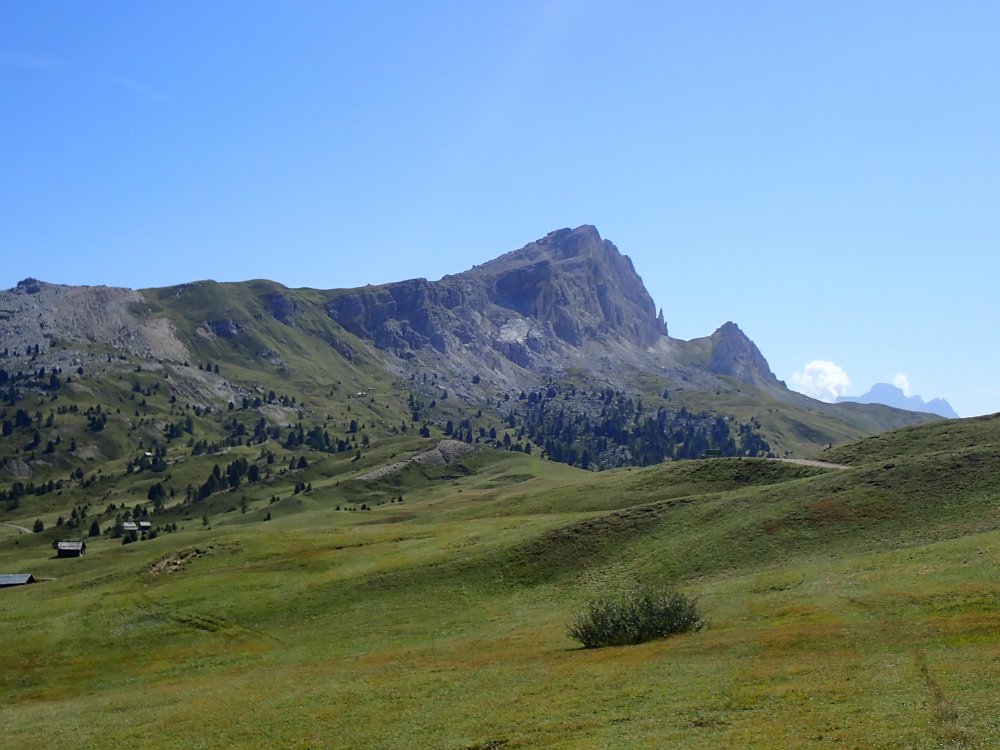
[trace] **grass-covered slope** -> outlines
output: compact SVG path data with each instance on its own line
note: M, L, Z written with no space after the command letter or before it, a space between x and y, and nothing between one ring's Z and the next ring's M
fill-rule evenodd
M915 459L934 454L944 455L968 449L986 450L1000 445L1000 414L967 419L939 421L931 425L898 430L875 435L848 445L834 447L823 452L819 457L826 461L846 463L853 465L895 459Z
M373 482L358 479L357 462L306 471L314 489L271 500L254 496L246 513L224 503L206 504L205 518L182 519L177 531L134 545L95 537L83 559L57 560L45 539L0 525L0 572L32 572L40 583L0 591L0 718L7 747L142 747L573 748L746 747L994 748L1000 744L993 687L1000 676L1000 610L995 591L1000 566L997 418L925 426L829 452L826 458L853 468L825 469L764 460L714 459L594 474L519 453L480 450L449 466L415 467ZM634 580L673 584L699 597L708 629L640 646L583 651L567 636L566 626L588 595ZM350 510L375 497L384 502L368 511Z

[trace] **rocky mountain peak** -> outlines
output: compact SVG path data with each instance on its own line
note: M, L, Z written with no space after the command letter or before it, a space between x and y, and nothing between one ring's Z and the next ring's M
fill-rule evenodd
M550 232L542 238L473 268L458 276L473 274L491 275L542 262L567 265L571 268L579 267L579 262L589 260L602 265L623 264L632 275L636 275L630 259L622 255L613 243L602 238L593 225L583 225L574 229L565 228Z
M616 342L640 348L652 346L667 332L662 319L657 317L655 306L630 260L591 226L557 230L536 241L462 273L447 276L436 282L420 279L355 290L328 303L327 313L351 332L373 341L376 346L407 357L424 348L452 356L460 350L480 357L493 352L522 367L531 367L538 359L592 343Z
M735 323L729 321L716 330L709 338L711 353L707 369L714 374L734 377L748 383L759 382L776 382L776 378L771 371L768 363L757 347Z
M579 347L584 340L613 335L639 346L651 346L666 332L665 325L657 317L655 305L629 258L621 253L613 243L602 238L594 226L585 225L572 229L562 229L551 232L539 240L452 278L478 279L485 283L496 304L552 325L555 333L563 342Z

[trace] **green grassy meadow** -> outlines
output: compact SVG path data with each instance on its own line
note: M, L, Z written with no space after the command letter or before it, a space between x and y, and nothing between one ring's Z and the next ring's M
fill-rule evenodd
M1000 748L995 689L1000 675L1000 419L989 417L912 428L826 451L820 458L852 466L844 471L754 459L713 459L593 473L518 453L482 450L449 467L411 467L399 476L368 484L355 479L361 467L345 458L308 470L313 489L272 504L262 488L242 514L226 492L197 509L209 518L179 517L179 530L133 545L97 536L82 559L56 559L47 538L0 525L0 572L31 572L41 581L34 585L0 590L0 718L5 748L445 748ZM589 595L634 581L670 584L698 597L708 629L638 646L584 650L567 636L567 624ZM365 465L391 461L398 448L366 454ZM368 511L335 510L367 499L383 502Z

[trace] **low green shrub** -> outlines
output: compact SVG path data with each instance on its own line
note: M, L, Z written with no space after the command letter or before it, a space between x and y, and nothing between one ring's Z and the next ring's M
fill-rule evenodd
M706 625L698 610L696 599L677 592L649 587L641 587L636 589L598 597L590 601L569 626L569 635L581 643L585 648L637 644L683 632L700 630Z

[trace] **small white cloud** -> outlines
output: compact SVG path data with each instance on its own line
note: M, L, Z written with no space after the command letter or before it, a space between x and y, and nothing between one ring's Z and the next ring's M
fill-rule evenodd
M905 396L911 396L909 379L907 375L898 372L893 378L893 384L903 392Z
M825 360L814 360L805 365L802 370L793 373L790 379L794 390L816 399L827 402L835 402L838 397L845 394L850 385L850 379L844 370L834 362Z

